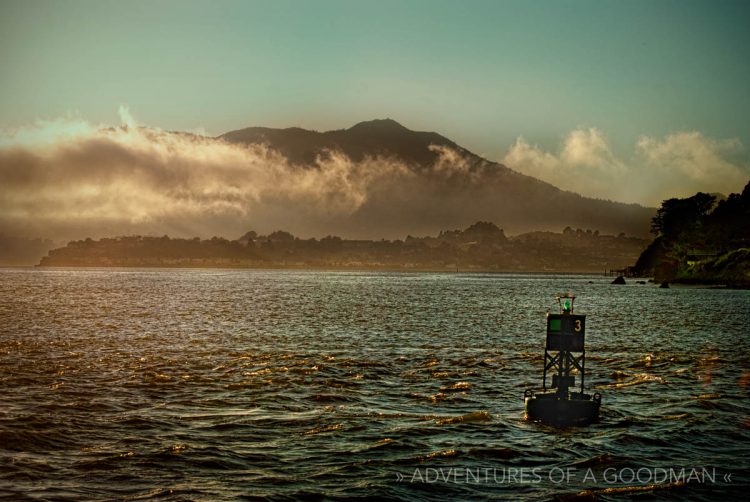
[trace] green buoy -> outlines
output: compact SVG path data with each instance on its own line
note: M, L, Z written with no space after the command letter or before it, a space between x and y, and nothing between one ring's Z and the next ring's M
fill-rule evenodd
M585 371L585 326L586 316L574 314L573 309L575 297L571 292L556 296L560 309L560 314L547 314L547 331L544 360L543 383L542 390L538 392L529 389L524 392L525 410L526 419L556 426L586 425L598 420L601 401L601 396L598 392L592 395L584 393ZM580 391L576 391L576 373L580 378ZM547 386L548 372L552 376L549 390Z

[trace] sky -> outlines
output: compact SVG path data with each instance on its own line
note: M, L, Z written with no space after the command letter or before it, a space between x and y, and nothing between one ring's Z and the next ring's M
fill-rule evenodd
M393 118L410 129L436 131L479 155L583 195L654 206L669 196L688 196L696 191L739 192L750 177L750 29L750 2L668 0L626 1L413 1L158 1L0 1L0 143L6 149L37 136L122 123L124 114L149 127L214 135L247 126L300 127L317 130L341 129L370 118Z

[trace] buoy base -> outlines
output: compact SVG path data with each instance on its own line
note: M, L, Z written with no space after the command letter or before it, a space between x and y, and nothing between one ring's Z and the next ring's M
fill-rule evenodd
M525 393L525 415L527 420L537 421L554 426L571 426L586 425L598 420L601 400L601 396L596 392L593 396L588 394L572 392L563 393L555 391L536 394L528 389Z

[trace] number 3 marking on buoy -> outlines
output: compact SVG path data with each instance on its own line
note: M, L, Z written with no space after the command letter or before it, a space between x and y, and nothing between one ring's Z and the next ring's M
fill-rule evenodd
M576 332L580 332L582 327L581 324L581 320L579 319L575 321L575 330Z

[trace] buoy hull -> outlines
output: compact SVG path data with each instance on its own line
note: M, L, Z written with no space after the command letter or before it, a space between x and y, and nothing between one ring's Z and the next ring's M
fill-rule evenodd
M525 397L525 409L526 419L557 426L569 426L586 425L599 420L600 398L595 399L586 394L576 394L569 397L560 397L556 392Z

